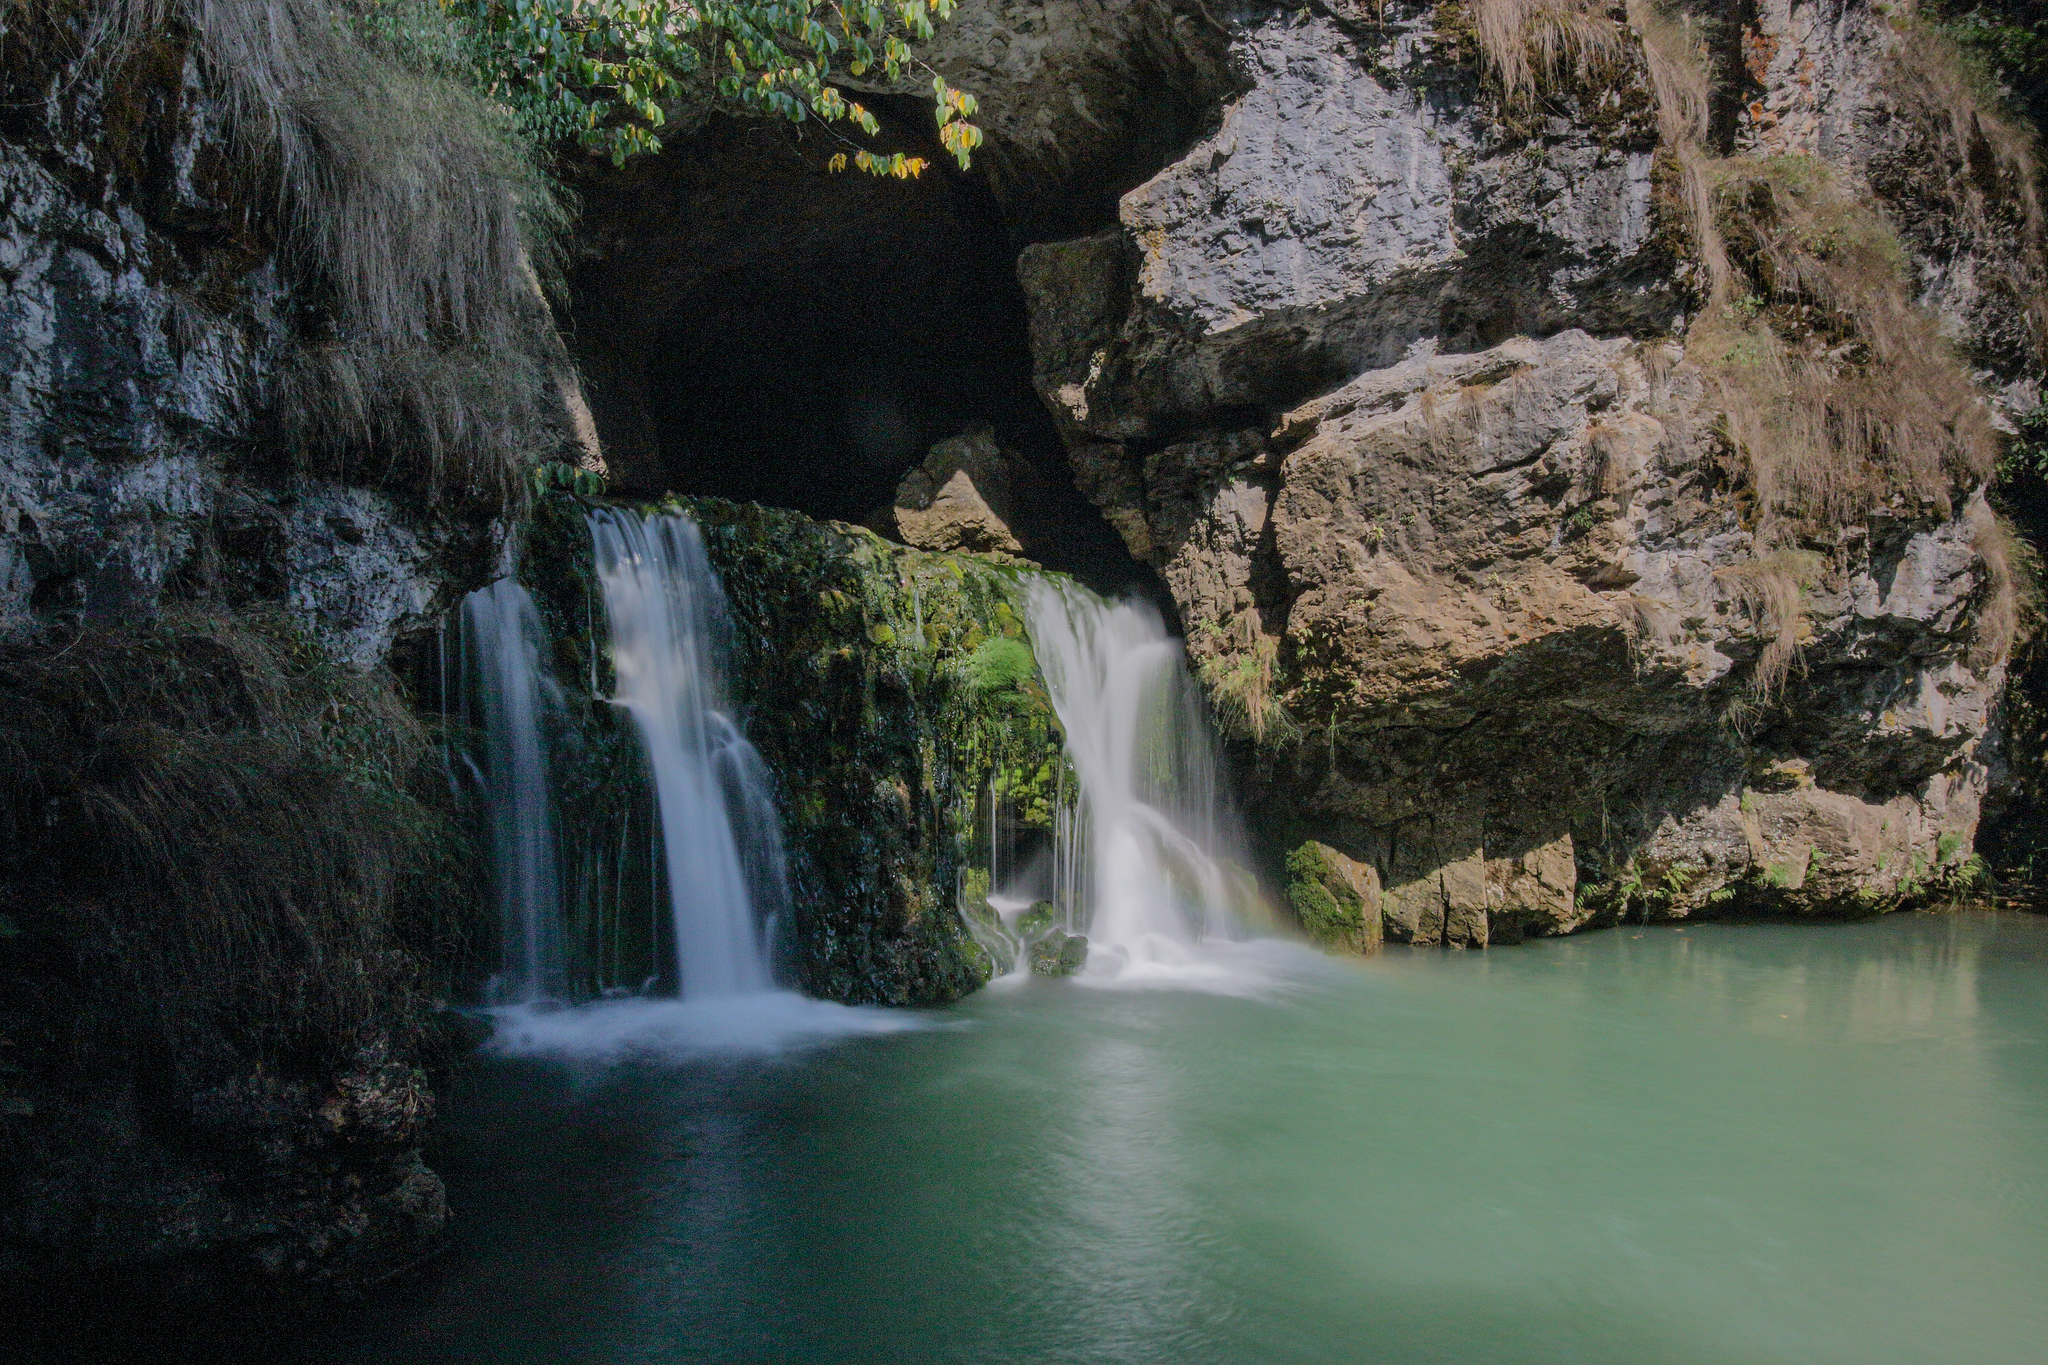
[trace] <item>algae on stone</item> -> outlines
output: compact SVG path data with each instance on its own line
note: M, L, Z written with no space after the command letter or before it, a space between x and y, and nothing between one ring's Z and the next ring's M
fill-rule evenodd
M1377 952L1383 940L1379 875L1371 865L1353 860L1321 842L1310 840L1299 845L1286 859L1286 896L1304 932L1318 945L1361 953Z
M969 915L987 918L989 802L999 802L1013 824L1049 828L1064 767L1060 733L1033 661L1016 595L1027 570L970 555L927 553L893 545L860 528L722 500L671 498L642 510L688 514L698 525L730 607L729 689L746 732L773 774L789 864L794 922L776 926L778 967L812 995L850 1002L920 1004L958 998L1010 963L977 936ZM568 696L564 825L617 885L577 891L586 940L611 934L658 949L664 916L652 905L644 832L634 852L630 827L650 828L641 758L629 724L602 700L613 688L605 624L579 498L556 493L537 510L523 572L552 636L555 674ZM605 862L608 847L627 847L623 859Z

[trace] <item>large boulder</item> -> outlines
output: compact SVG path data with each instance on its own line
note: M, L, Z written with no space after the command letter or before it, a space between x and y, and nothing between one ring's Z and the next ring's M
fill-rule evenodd
M894 523L903 542L916 548L935 552L958 551L1020 557L1024 550L1008 524L1015 518L1015 474L1011 458L997 445L993 432L986 427L937 443L923 464L911 470L898 486L894 506Z

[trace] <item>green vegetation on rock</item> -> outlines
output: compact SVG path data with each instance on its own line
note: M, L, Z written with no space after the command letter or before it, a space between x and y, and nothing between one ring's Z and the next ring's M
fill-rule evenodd
M1377 949L1383 937L1375 877L1321 843L1312 840L1302 843L1286 857L1285 896L1306 935L1319 945L1368 953Z
M932 38L935 24L952 16L956 0L723 0L679 6L648 0L442 0L438 7L411 0L371 0L370 24L501 102L537 142L573 142L620 162L662 149L659 132L678 106L695 111L716 107L823 125L848 150L832 156L835 169L850 164L871 174L913 177L925 169L924 159L858 147L832 126L844 122L873 137L880 129L874 114L842 94L834 79L880 75L893 85L914 69L929 75L941 144L965 170L983 136L970 120L977 110L974 96L953 89L915 55L912 44Z
M950 1000L972 989L1002 965L975 937L967 915L986 917L988 803L992 791L1021 823L1049 824L1064 766L1060 733L1035 666L1017 599L1026 570L977 557L906 550L857 527L814 521L800 514L714 500L672 498L642 510L688 514L697 523L729 602L732 630L728 684L750 738L774 776L790 868L795 923L780 927L779 956L808 993L842 1001L905 1004ZM570 695L557 784L587 793L570 818L589 830L566 838L604 849L630 842L627 826L645 787L636 737L616 709L597 702L612 691L602 596L592 571L583 499L559 490L540 500L521 574L542 608L557 679ZM652 880L633 862L619 875L622 920L646 919L633 905Z

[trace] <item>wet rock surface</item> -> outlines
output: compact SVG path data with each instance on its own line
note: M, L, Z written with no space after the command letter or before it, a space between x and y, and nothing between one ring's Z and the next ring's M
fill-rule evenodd
M1089 947L1087 936L1067 933L1064 929L1052 928L1042 937L1028 944L1027 953L1030 970L1034 975L1046 977L1062 977L1076 975L1086 964Z

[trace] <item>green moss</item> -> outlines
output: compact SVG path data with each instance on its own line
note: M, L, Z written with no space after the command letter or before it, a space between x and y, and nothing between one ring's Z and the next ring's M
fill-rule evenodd
M1027 942L1042 936L1062 920L1062 913L1056 905L1048 901L1034 902L1019 918L1017 926L1018 932Z
M965 661L964 673L971 686L985 693L1026 688L1037 675L1037 665L1030 647L1018 639L1006 636L984 640Z
M790 864L794 923L783 927L781 957L805 991L836 1000L906 1004L954 999L985 980L996 965L966 917L987 895L987 804L991 784L1016 823L1049 828L1063 777L1062 738L1030 649L1019 599L1026 570L971 556L930 554L893 545L858 527L815 521L796 513L707 499L670 499L643 510L685 512L696 521L730 604L733 630L729 683L749 734L775 778ZM617 709L591 702L612 690L601 598L591 568L584 499L556 492L540 499L522 572L553 634L558 678L572 690L573 746L589 757L588 800L605 812L582 838L599 847L635 816L620 791L642 791L637 744ZM632 918L634 890L627 888L622 916Z
M1028 958L1032 973L1039 976L1056 977L1075 975L1085 964L1089 946L1086 936L1066 934L1062 929L1054 929L1028 946Z
M1331 861L1330 851L1313 840L1298 846L1285 860L1285 894L1301 927L1311 940L1321 945L1367 952L1378 943L1378 921L1349 877Z

